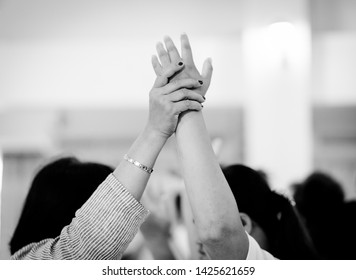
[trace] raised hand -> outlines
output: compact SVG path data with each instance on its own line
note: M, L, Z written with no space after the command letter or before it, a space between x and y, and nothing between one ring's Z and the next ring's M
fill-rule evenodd
M188 110L200 111L202 107L201 103L205 101L202 95L192 90L193 88L198 89L202 87L201 83L196 78L184 76L184 78L172 80L171 78L183 68L184 64L180 59L173 62L165 62L165 67L161 69L160 75L158 76L150 93L148 128L158 133L166 139L170 137L175 132L178 121L179 114Z
M203 64L202 73L200 74L195 65L189 40L187 34L181 34L181 48L182 58L180 55L174 43L170 37L166 36L164 39L165 46L160 41L156 46L158 57L153 55L152 60L152 64L155 72L158 77L162 75L166 71L165 69L172 63L176 63L183 60L185 66L181 70L171 77L170 81L174 81L182 79L191 78L201 81L202 85L203 86L193 90L204 97L210 85L213 70L211 60L210 58L206 59Z

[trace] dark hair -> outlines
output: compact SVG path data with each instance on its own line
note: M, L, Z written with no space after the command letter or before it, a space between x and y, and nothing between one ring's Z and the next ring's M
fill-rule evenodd
M344 193L341 185L333 178L329 175L321 172L314 172L306 178L304 182L295 186L294 200L298 209L303 216L309 221L314 222L314 220L318 220L323 219L324 216L327 216L327 212L332 212L340 208L344 201ZM330 219L327 217L328 221Z
M345 214L341 211L344 204L344 193L341 185L333 178L329 175L321 172L315 172L310 175L301 183L294 186L294 198L297 208L304 218L307 227L318 251L323 259L344 259L345 253L350 249L343 246L339 246L339 243L331 240L340 240L345 238L344 233L348 229L346 228L342 232L339 228L331 224L340 221Z
M237 203L240 212L244 212L264 230L267 236L270 245L269 252L279 259L314 259L317 257L309 236L300 219L296 210L286 197L271 190L265 179L256 171L244 165L237 164L229 166L223 168L223 172L232 191Z
M12 255L24 246L34 242L38 242L47 238L54 238L60 235L62 228L69 224L74 217L76 212L88 199L97 188L113 170L111 167L97 163L84 163L73 157L67 157L56 160L44 166L35 176L26 199L19 221L12 238L10 242L10 250Z
M345 244L348 246L339 246L340 248L339 255L339 259L343 259L356 260L356 239L355 241L356 233L356 225L355 221L356 213L356 201L354 200L345 202L341 210L340 220L338 223L342 224L342 229L340 236L342 239L340 240L345 240ZM339 242L334 242L337 243Z

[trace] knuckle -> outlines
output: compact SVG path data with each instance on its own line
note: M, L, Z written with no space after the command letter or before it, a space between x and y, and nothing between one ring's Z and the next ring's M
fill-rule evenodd
M190 95L189 94L186 88L184 88L180 90L182 97L182 98L186 98Z
M191 101L187 100L184 101L184 106L186 109L190 109L191 105Z
M195 86L197 83L197 79L192 77L190 77L190 83Z
M179 101L180 100L181 100L185 98L185 94L183 89L179 90L177 93Z
M171 84L175 86L179 86L180 85L180 81L175 79L174 79L170 81Z
M185 68L187 71L191 71L195 70L195 66L193 64L187 63L185 67Z

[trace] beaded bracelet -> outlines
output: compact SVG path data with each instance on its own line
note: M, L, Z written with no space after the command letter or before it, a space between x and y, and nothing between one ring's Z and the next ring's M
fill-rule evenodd
M131 158L126 154L125 153L124 158L125 160L132 164L141 169L149 174L151 174L153 171L153 169L144 165L137 161Z

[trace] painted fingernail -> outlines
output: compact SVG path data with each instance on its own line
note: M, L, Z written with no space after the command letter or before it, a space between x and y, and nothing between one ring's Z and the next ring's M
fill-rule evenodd
M198 80L198 81L202 86L203 82L202 80Z
M205 101L207 99L203 96L202 96Z
M177 64L180 66L183 66L184 63L181 61Z
M201 104L201 107L204 108L203 104Z

